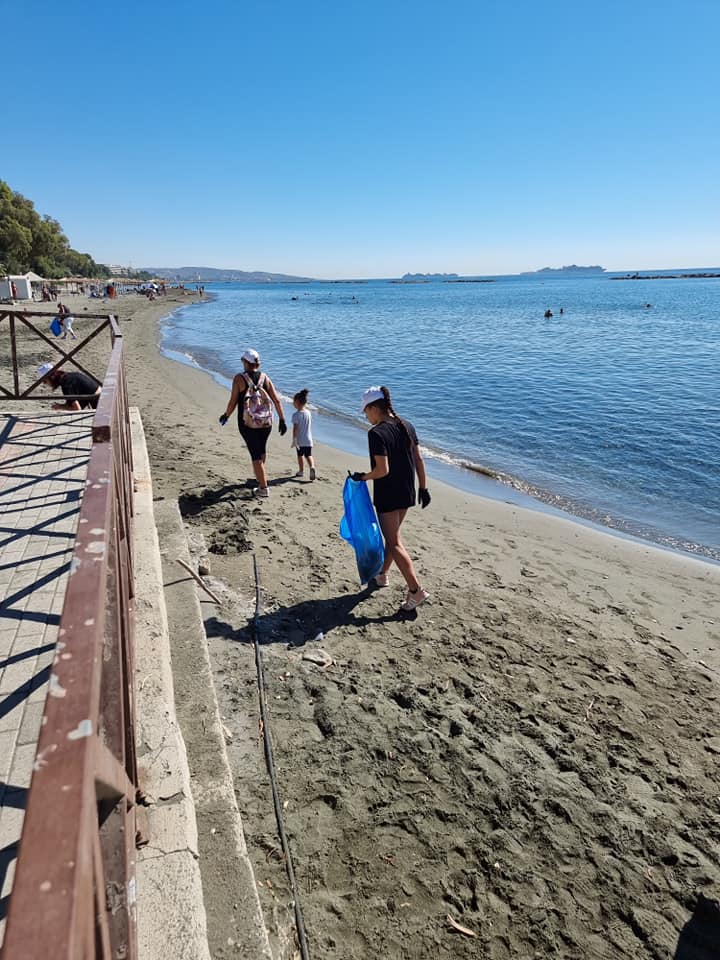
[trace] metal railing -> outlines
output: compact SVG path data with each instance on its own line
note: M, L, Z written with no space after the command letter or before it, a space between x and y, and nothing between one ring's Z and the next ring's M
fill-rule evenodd
M134 589L132 539L132 467L130 432L121 336L114 332L114 343L93 425L93 438L71 569L60 623L56 651L27 804L2 953L5 960L133 960L136 956L135 869L137 768L134 735L134 657L133 653Z

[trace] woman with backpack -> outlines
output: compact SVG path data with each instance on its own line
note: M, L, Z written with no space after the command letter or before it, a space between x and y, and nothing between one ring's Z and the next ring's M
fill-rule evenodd
M409 421L401 419L393 408L389 389L384 386L373 386L363 392L360 409L371 425L368 438L372 469L368 473L358 472L351 474L354 481L374 480L373 500L385 543L385 557L382 569L374 578L375 586L386 587L389 581L389 570L393 562L397 565L407 585L408 593L401 607L402 611L412 611L430 597L418 581L412 560L401 539L400 529L408 509L419 502L424 510L432 500L427 488L425 466L414 427ZM416 474L419 487L416 500Z
M260 357L256 350L248 349L242 354L243 372L236 374L233 380L230 398L225 413L218 419L223 427L237 406L239 431L245 442L251 457L253 469L258 485L253 494L260 497L267 498L269 494L265 464L267 442L272 429L272 409L274 405L279 419L279 432L281 436L286 433L287 428L280 399L269 377L260 370Z

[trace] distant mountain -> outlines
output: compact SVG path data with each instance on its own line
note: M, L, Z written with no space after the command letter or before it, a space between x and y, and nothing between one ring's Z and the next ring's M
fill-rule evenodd
M574 264L556 268L547 267L534 271L527 271L521 274L524 276L528 275L549 274L591 274L604 273L606 269L599 265L579 266Z
M401 278L403 281L420 280L428 280L457 278L459 274L453 273L407 273Z
M145 267L141 269L150 273L153 277L184 282L209 282L228 281L266 283L281 282L309 282L311 278L257 271L248 271L202 267L163 268L157 267Z

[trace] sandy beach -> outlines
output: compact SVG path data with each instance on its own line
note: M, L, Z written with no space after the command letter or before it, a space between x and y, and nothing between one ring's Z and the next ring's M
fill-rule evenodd
M316 482L295 480L295 452L274 431L268 457L271 498L260 504L245 485L253 471L233 421L219 427L228 394L203 373L159 356L158 319L192 298L173 294L152 304L136 296L105 304L70 297L77 334L84 335L83 312L117 311L122 321L130 402L141 409L152 466L155 497L179 499L194 550L229 599L221 608L202 602L221 710L230 732L238 801L277 955L292 957L292 915L257 726L257 694L248 617L254 600L252 553L258 560L263 590L261 632L278 774L312 956L326 958L695 958L716 957L720 920L704 900L720 898L720 686L720 567L511 504L477 497L431 481L431 508L410 511L404 537L432 599L411 618L397 615L405 590L396 569L386 590L360 590L351 549L338 537L342 485L347 469L365 469L367 461L318 444ZM334 663L325 669L302 657L315 648L326 651ZM22 353L29 365L50 358L37 344ZM261 352L264 346L239 328L238 337ZM93 346L101 374L105 343ZM475 935L454 930L448 916Z

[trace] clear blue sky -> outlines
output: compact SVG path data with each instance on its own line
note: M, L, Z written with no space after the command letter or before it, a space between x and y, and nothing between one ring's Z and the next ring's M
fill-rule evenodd
M718 122L720 6L717 0L586 2L374 0L275 0L105 4L27 0L15 12L12 43L4 45L5 133L0 176L61 222L73 246L107 263L161 266L200 265L264 270L323 277L393 276L409 271L452 271L471 274L509 273L551 265L598 263L613 269L720 265L720 126Z

